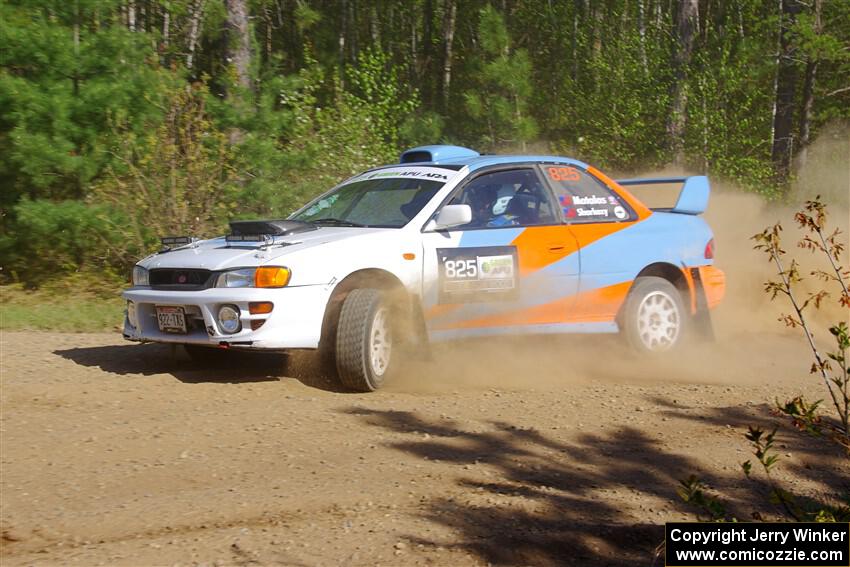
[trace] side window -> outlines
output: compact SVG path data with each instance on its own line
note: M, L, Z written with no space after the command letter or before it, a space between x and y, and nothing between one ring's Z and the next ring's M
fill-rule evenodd
M548 191L541 182L536 172L532 169L518 169L484 174L474 179L465 186L459 194L452 199L451 204L467 204L471 207L473 220L463 229L488 228L550 224L558 222Z
M571 223L594 222L614 222L631 220L632 216L630 209L618 196L591 175L575 167L560 165L555 166L543 166L544 173L554 190L565 219Z

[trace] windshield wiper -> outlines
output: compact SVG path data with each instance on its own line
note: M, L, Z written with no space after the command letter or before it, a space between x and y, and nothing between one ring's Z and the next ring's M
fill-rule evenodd
M311 221L314 224L325 224L335 226L358 227L365 227L366 225L349 221L343 219L333 218L322 218Z

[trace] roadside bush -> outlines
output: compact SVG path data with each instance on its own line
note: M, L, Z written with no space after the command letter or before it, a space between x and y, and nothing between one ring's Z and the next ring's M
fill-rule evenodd
M774 413L788 417L793 427L812 438L828 439L850 460L850 339L847 321L839 321L829 327L832 346L826 348L815 339L815 331L808 315L812 309L818 309L826 301L835 300L842 309L845 317L850 304L848 285L850 270L841 265L846 247L840 230L827 231L827 206L818 197L806 203L795 216L795 221L805 234L796 246L822 255L828 268L811 271L809 275L822 282L821 288L807 293L801 291L801 283L805 278L796 259L787 260L781 236L784 227L778 223L753 236L757 249L763 251L776 270L777 279L766 282L763 289L773 298L785 297L792 311L779 317L786 326L800 330L812 353L811 373L819 378L824 387L828 400L807 401L802 395L784 402L776 401ZM774 447L777 428L769 432L760 427L750 426L745 436L752 449L756 464L749 460L740 464L746 478L752 478L755 469L760 469L768 488L766 501L773 506L778 516L791 521L850 522L850 489L815 501L782 487L772 473L781 460ZM707 486L694 474L680 482L679 496L697 509L697 518L706 521L736 521L719 498L709 494ZM752 517L757 520L765 519L755 510ZM829 413L821 412L822 405L832 409Z
M194 85L172 89L169 106L162 122L144 138L128 137L116 153L120 165L110 168L108 177L94 188L94 199L126 212L128 235L135 250L148 249L155 245L157 238L167 235L192 235L209 237L222 232L237 203L237 187L232 163L233 155L225 133L216 128L206 111L205 100L207 93L206 86ZM124 262L133 256L125 256Z
M387 56L379 50L366 50L356 64L346 67L346 89L336 71L328 75L323 67L313 60L291 81L280 85L277 112L291 116L286 132L269 132L279 139L274 145L276 170L264 169L265 175L245 176L248 170L257 172L261 169L251 166L253 152L244 152L245 148L264 144L250 136L239 149L240 177L245 179L250 196L248 207L239 210L239 216L256 215L278 217L286 216L310 199L348 177L363 170L397 160L402 139L421 136L424 131L430 133L439 132L441 125L410 119L419 103L418 96L403 89L396 71L392 67ZM264 142L265 150L272 151L271 143Z
M0 252L6 263L3 267L6 277L22 282L28 287L36 287L74 273L99 271L103 278L114 280L128 257L139 253L140 249L134 245L127 231L129 216L122 211L102 204L90 204L80 201L22 200L14 209L16 218L12 225L10 234L0 237Z

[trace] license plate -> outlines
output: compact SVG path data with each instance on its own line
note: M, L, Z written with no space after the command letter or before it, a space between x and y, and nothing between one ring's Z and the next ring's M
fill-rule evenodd
M156 311L159 328L162 332L186 334L185 314L183 307L167 306L156 306Z

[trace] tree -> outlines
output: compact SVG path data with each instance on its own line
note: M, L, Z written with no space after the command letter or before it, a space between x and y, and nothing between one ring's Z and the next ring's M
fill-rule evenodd
M236 74L236 82L243 93L252 91L251 66L252 55L251 50L251 31L249 25L249 20L247 0L226 0L228 40L227 59L232 65Z
M699 17L698 8L698 0L679 0L676 21L672 62L673 73L672 94L672 103L668 127L669 142L674 164L681 166L684 162L684 140L687 118L688 84L688 73L694 45L695 33Z
M443 112L447 110L449 102L452 71L453 46L455 30L457 7L455 0L445 0L445 8L443 37L444 51L442 81L442 94Z
M524 151L527 142L537 135L537 126L528 109L528 101L532 93L531 72L531 62L527 51L523 49L512 50L510 37L502 15L490 5L481 10L478 30L483 56L477 63L475 87L464 93L465 106L474 123L469 127L481 137L482 143L489 148L510 144L519 144Z
M781 6L779 40L779 50L777 62L771 157L774 166L777 183L783 186L787 186L794 146L794 116L798 71L796 58L796 46L794 41L793 32L797 17L803 8L799 0L781 0Z

